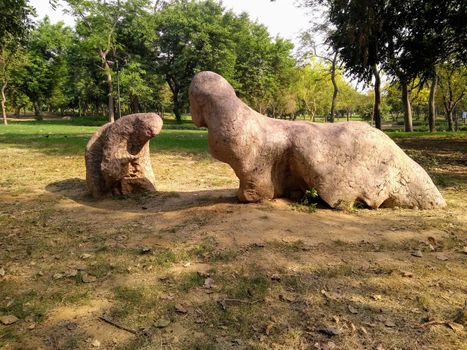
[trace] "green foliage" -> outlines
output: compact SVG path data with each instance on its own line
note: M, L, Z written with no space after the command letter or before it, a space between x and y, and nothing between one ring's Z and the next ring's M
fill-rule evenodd
M225 10L221 2L214 0L175 0L158 2L154 7L149 0L87 0L67 0L68 12L75 17L76 27L71 30L62 23L52 24L47 18L37 24L29 33L26 47L13 49L5 46L0 55L0 81L6 88L6 110L18 114L21 109L34 110L39 119L43 110L63 115L94 116L110 115L121 109L122 115L147 111L155 111L163 115L172 109L180 126L170 126L185 129L188 111L187 90L193 75L202 70L211 70L220 73L231 83L239 97L259 112L275 118L322 120L329 115L333 87L330 77L330 64L328 60L316 58L306 63L296 61L292 54L292 42L277 37L272 39L265 26L251 20L246 13L238 14ZM309 0L307 4L325 3L329 7L329 23L321 23L320 32L331 35L329 43L345 45L339 52L345 64L346 72L337 67L335 80L339 89L334 113L338 120L373 120L373 91L361 93L351 86L344 75L349 74L367 81L371 75L369 64L374 61L379 64L389 56L386 48L375 44L382 42L398 31L398 27L385 32L386 26L406 18L391 19L384 16L390 8L381 10L379 4L364 4L359 0L351 1L348 5L334 0ZM380 110L386 122L392 118L396 129L398 124L396 119L403 107L400 101L400 85L390 84L383 92ZM413 87L410 93L410 100L419 124L427 109L428 89ZM437 97L438 104L443 103L442 91L461 89L463 79L456 79L456 74L444 74L440 65L440 86ZM331 24L347 17L337 10L343 5L349 20L342 24L342 33L334 33ZM455 112L465 107L465 99L461 99L451 111ZM97 126L103 120L91 118L85 121ZM18 0L16 4L28 12L27 3ZM376 12L369 17L359 16L369 9ZM29 22L24 22L23 38L29 29ZM415 79L415 84L424 81L422 77ZM411 0L407 12L415 5ZM308 46L307 58L313 50ZM78 124L85 119L74 119Z
M32 16L34 15L34 11L30 6L28 0L2 0L0 3L0 47L4 47L6 43L18 45L26 38L28 31L32 25Z
M67 84L67 77L69 66L66 55L72 41L72 31L61 22L57 24L51 24L47 16L31 34L31 36L28 46L21 64L16 67L12 73L12 85L27 96L33 104L36 116L41 118L42 112L42 105L47 102L51 105L60 107L66 105L68 101L67 96L63 93Z
M299 204L307 207L309 213L313 213L316 211L317 205L317 199L319 195L316 189L312 188L308 190L306 190L306 191L302 198L299 200Z

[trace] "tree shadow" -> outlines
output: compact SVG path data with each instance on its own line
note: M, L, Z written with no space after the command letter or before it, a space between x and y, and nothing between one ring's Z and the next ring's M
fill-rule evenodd
M139 212L144 211L153 213L174 211L223 203L239 203L236 194L236 189L226 189L206 190L182 192L183 191L159 191L152 193L142 193L129 196L109 196L98 199L93 198L89 193L84 179L76 178L72 178L48 184L45 188L48 192L63 196L83 205L111 211Z

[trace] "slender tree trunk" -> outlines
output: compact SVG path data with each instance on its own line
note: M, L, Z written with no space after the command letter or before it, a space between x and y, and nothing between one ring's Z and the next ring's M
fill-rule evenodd
M1 93L1 98L2 96L1 104L3 120L4 125L8 125L7 119L6 106L6 98L5 91L7 86L7 82L6 81L2 84Z
M179 98L179 93L178 89L175 89L173 93L173 99L174 109L173 109L176 119L177 123L181 123L181 108Z
M336 69L337 57L337 53L335 53L332 63L331 68L331 79L333 86L333 94L331 106L330 117L330 122L334 123L334 117L336 105L336 101L338 92L338 89L336 81Z
M109 63L107 59L107 56L109 52L109 49L105 50L99 50L99 53L101 57L101 61L102 67L107 76L108 92L108 112L109 122L114 122L115 120L114 102L113 93L113 88L112 71L110 68Z
M436 73L432 79L432 82L430 87L429 102L429 109L428 120L429 128L430 132L436 132L436 110L435 99L438 80L438 77Z
M446 110L446 116L448 123L448 131L454 131L453 110Z
M114 122L115 120L114 107L113 88L112 76L109 72L107 75L108 91L109 89L108 100L108 106L109 112L108 110L109 120L110 122Z
M408 132L413 132L412 111L409 95L407 83L405 81L401 81L400 83L402 88L402 99L404 110L404 123L405 131Z
M381 95L380 91L381 81L379 73L376 65L373 65L372 69L375 80L374 89L374 95L373 116L375 124L375 127L380 130L382 129L381 116L380 111Z
M37 120L43 120L42 112L41 108L41 104L37 101L34 101L33 104L34 112L36 121Z

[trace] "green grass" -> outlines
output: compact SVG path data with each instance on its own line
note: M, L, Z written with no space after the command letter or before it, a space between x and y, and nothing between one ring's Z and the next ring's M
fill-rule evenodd
M37 150L50 155L83 155L85 147L89 139L98 127L107 121L103 118L82 117L69 120L17 121L10 122L8 126L0 125L0 144ZM179 124L171 119L165 119L163 131L150 142L152 152L163 151L179 151L199 153L207 151L207 130L197 128L192 122L184 120ZM459 132L438 132L433 134L428 132L390 132L386 133L392 138L433 137L446 137L467 138L467 131Z
M73 125L73 120L48 120L44 121L30 121L12 122L7 126L0 126L0 144L38 150L44 153L52 155L71 155L84 154L85 147L89 139L98 127L94 126ZM180 125L182 126L186 124L190 127L175 129L169 128L175 123L169 123L158 136L151 140L150 145L153 152L160 150L169 151L202 152L207 151L207 131L202 129L190 130L190 128L195 126L191 123L184 123Z
M390 132L386 132L387 135L394 139L401 138L425 137L440 138L467 138L467 131L450 132L446 131L439 131L435 133L431 133L427 131L401 132L403 131L397 132L392 131Z

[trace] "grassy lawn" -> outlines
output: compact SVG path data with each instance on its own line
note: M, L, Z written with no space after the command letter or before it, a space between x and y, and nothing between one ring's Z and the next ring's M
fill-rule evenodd
M97 126L88 121L56 121L14 122L0 131L0 316L13 315L18 319L10 325L0 324L0 349L9 349L413 349L465 349L465 297L467 290L467 202L467 133L390 133L397 143L429 172L448 203L447 209L420 211L397 209L338 211L322 208L310 214L306 208L282 199L256 204L239 204L234 197L238 182L230 167L214 160L207 154L207 131L195 129L189 122L179 125L167 122L161 134L151 141L151 155L159 193L125 198L110 198L97 201L88 196L85 184L84 147Z
M43 152L51 154L61 154L65 155L84 154L85 147L90 137L99 126L74 125L70 121L58 120L48 120L46 121L13 122L7 127L0 127L0 143L6 145L14 145L30 149L39 149ZM199 152L207 149L207 130L195 129L194 125L190 123L179 125L169 122L158 136L151 141L151 147L153 151L160 150L194 152ZM105 122L99 121L99 125Z

